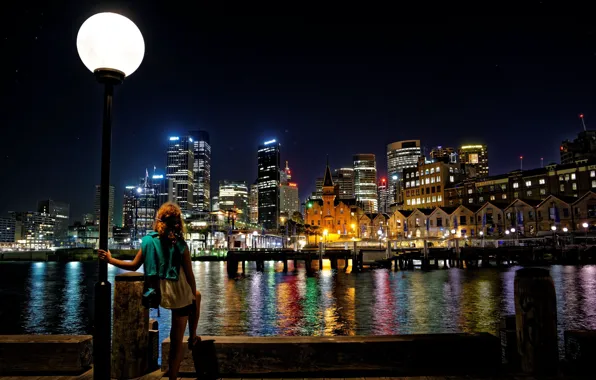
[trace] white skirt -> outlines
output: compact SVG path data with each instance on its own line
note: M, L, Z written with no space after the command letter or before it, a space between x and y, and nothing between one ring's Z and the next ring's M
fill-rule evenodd
M161 300L160 304L162 308L175 309L182 308L191 304L196 299L189 284L186 279L184 271L181 265L178 280L160 279Z

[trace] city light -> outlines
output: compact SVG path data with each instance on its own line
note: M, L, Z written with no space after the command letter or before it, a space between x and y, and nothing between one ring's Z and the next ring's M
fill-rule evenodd
M264 145L268 145L276 142L276 140L274 139L272 140L271 140L264 142Z
M178 141L179 139L179 137L170 137L169 140L172 141Z
M551 225L551 230L554 231L556 231L557 227L553 225L552 227Z
M586 229L589 227L589 224L585 222L582 224L582 227Z
M566 227L564 227L563 230L563 232L567 233L568 232L568 228Z
M152 179L163 179L163 175L154 175L153 174Z

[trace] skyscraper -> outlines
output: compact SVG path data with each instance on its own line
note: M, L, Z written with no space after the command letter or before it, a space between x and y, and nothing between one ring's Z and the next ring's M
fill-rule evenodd
M280 186L280 214L284 214L288 219L291 218L294 212L299 212L300 208L299 191L297 183L291 182L291 171L288 164L288 160L285 163L285 169L282 170L280 174L281 175Z
M422 153L420 145L420 140L405 140L392 143L387 145L387 160L388 178L389 184L388 189L389 195L393 200L397 200L398 189L403 187L399 185L403 182L403 169L417 167L418 160Z
M194 151L194 141L191 136L181 137L175 136L169 138L167 153L166 176L168 180L170 180L168 188L168 200L177 203L183 212L189 212L193 211L194 203Z
M333 177L333 182L338 186L339 190L338 199L352 199L355 197L354 182L354 168L340 168L335 170Z
M430 156L431 160L443 162L448 163L458 163L457 156L458 152L452 147L448 147L438 146L431 149Z
M378 210L376 160L374 154L358 154L353 156L354 178L356 199L360 204L364 211L368 213L376 213Z
M205 131L191 131L190 133L193 145L193 154L194 158L193 167L194 186L193 190L194 206L195 211L206 212L210 211L211 194L210 190L211 176L211 147L209 138L209 134Z
M475 177L483 178L489 176L488 151L487 145L464 145L459 148L459 158L461 163L465 165L465 170L467 178L477 178Z
M108 225L108 237L111 238L112 236L112 231L114 224L114 196L115 190L114 186L109 185L109 203L108 214L109 218ZM95 219L94 221L96 225L100 225L100 193L101 193L100 189L100 185L96 185L95 196L94 209L95 215Z
M257 157L258 161L258 176L257 180L259 192L258 202L259 206L259 223L266 229L277 229L279 224L279 196L280 174L280 144L275 140L268 140L258 147Z
M393 203L389 195L388 188L388 184L386 178L381 178L378 183L377 187L379 204L378 208L378 212L383 213L388 213L390 204Z
M49 199L47 200L43 200L38 202L38 212L52 215L55 219L54 232L54 239L58 241L65 240L68 238L68 230L70 211L70 204Z
M259 221L258 216L258 206L259 208L258 199L258 187L257 183L251 184L249 199L250 219L250 223L254 224L258 224Z
M240 181L222 180L219 184L219 210L226 211L234 211L238 213L237 220L247 222L249 219L248 192L248 188L245 181Z

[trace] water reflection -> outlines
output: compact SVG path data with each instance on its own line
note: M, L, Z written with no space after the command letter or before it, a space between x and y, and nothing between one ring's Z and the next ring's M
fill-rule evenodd
M302 264L296 269L290 262L288 273L283 273L282 263L266 263L264 272L255 272L253 263L247 263L245 277L229 280L224 262L193 262L197 287L203 294L199 331L200 335L346 335L395 334L488 331L496 335L500 316L514 313L513 284L516 268L467 270L453 269L427 272L415 271L394 272L384 269L354 274L330 270L326 263L323 271L308 276ZM43 334L50 333L85 334L90 332L93 298L93 288L97 275L97 263L0 263L0 304L0 334L27 333ZM557 294L559 333L567 329L596 329L596 266L573 267L553 266L551 272ZM159 319L161 340L169 334L170 311L161 310L160 316L153 310L150 317ZM114 285L114 277L122 271L109 266L109 281Z

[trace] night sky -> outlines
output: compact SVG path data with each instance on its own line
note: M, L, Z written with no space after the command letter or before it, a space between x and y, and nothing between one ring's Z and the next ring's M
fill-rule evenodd
M392 20L400 26L385 23L383 9L366 12L376 17L333 17L316 9L256 9L218 8L199 1L192 9L185 3L142 1L104 2L74 1L32 2L15 3L4 9L2 28L2 136L0 140L0 216L11 210L34 210L38 199L49 198L71 202L71 222L93 209L94 185L99 183L102 88L78 58L75 41L79 26L91 15L100 11L116 11L132 19L142 31L146 45L145 58L139 69L117 88L114 100L112 182L116 187L118 221L123 186L136 183L148 167L164 171L167 137L200 128L210 132L213 152L212 189L215 193L220 179L240 179L252 183L256 177L256 145L273 137L282 143L282 160L288 160L303 197L314 190L315 177L322 176L327 154L332 168L350 165L354 153L375 153L380 175L386 172L386 144L403 139L421 139L423 146L457 146L463 143L488 143L492 175L519 168L519 156L524 155L524 168L538 167L542 156L545 163L558 162L560 140L574 137L581 129L578 113L585 113L588 128L596 124L595 93L595 28L576 22L549 22L560 10L535 1L515 20L499 19L499 23L434 24L426 17L426 24L404 25L404 17ZM484 10L483 17L491 18L491 10Z

